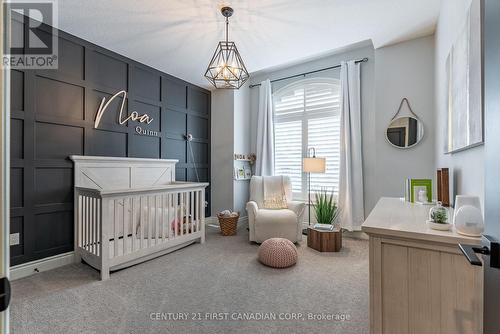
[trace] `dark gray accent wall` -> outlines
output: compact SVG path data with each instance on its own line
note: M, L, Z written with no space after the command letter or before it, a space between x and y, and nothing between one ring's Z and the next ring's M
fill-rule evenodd
M11 70L11 233L20 233L20 245L11 246L11 266L74 250L73 249L73 166L68 156L73 154L106 156L179 159L176 170L176 179L184 181L196 181L195 164L201 181L210 181L210 92L206 90L122 56L59 30L59 70ZM153 122L143 128L159 132L156 138L136 134L134 128L137 123L131 122L125 126L117 124L120 101L115 100L103 116L99 129L94 129L95 114L102 97L109 97L121 90L127 90L126 110L147 113L154 118ZM184 138L185 133L193 133L193 145L194 162ZM50 34L50 28L41 26L40 30ZM210 190L206 189L206 198L210 202ZM17 21L12 24L23 25Z

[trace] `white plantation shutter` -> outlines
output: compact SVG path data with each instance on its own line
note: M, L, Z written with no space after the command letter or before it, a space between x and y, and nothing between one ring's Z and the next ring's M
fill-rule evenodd
M290 176L292 184L293 193L300 193L302 189L302 125L301 121L291 121L275 124L275 175L286 175Z
M339 175L340 133L340 82L336 79L306 79L283 88L274 94L275 140L275 175L287 175L291 177L294 196L304 199L307 197L307 174L302 172L302 158L307 155L307 148L315 147L317 157L324 157L326 161L326 174L311 174L311 190L316 191L326 186L329 190L338 191Z
M311 173L311 191L316 191L321 190L322 187L326 187L329 191L334 190L336 194L338 191L339 178L340 134L340 117L329 117L327 118L319 118L309 120L308 133L308 146L316 148L316 156L326 158L326 172L323 174Z

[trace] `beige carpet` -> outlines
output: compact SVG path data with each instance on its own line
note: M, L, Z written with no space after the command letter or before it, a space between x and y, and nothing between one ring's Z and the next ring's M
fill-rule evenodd
M340 253L319 253L306 246L305 237L299 249L299 259L296 266L280 270L262 266L256 259L258 245L249 243L247 231L243 229L235 237L221 237L214 228L208 228L205 245L195 244L170 254L111 274L110 281L100 282L96 271L84 264L71 265L12 282L13 298L11 306L11 333L224 333L368 333L368 241L344 238L344 247Z

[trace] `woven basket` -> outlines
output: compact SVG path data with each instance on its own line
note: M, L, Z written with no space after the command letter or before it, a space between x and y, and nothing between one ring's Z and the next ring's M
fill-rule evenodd
M237 228L237 224L239 217L239 211L238 214L235 216L224 217L223 215L219 214L217 215L220 227L221 233L224 236L229 236L236 235Z

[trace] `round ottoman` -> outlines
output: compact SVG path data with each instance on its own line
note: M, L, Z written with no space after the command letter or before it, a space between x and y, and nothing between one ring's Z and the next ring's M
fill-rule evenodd
M290 240L282 238L271 238L264 241L260 246L258 252L258 258L260 262L267 266L275 268L284 268L289 267L297 263L297 248Z

